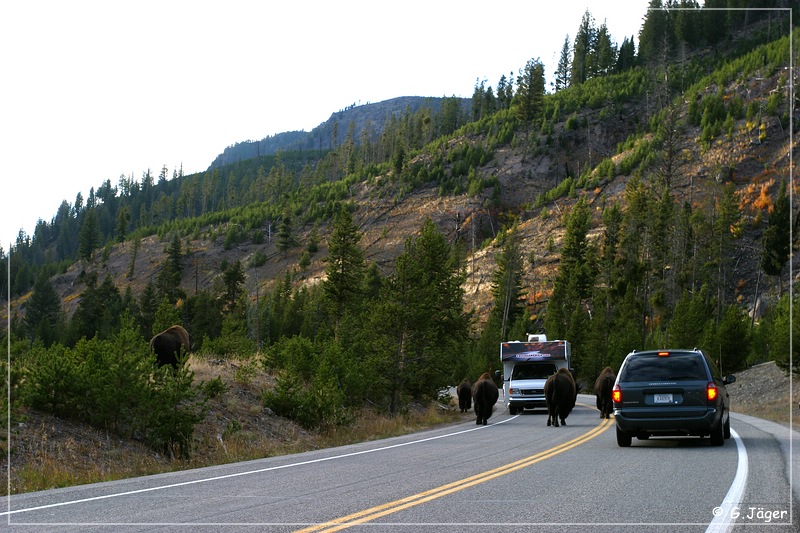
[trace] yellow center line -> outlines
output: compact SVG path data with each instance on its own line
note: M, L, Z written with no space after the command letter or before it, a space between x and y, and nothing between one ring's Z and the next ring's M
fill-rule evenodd
M488 471L465 478L439 487L364 510L296 531L295 533L330 532L338 531L382 517L465 489L529 466L564 452L588 441L602 433L614 423L612 419L603 419L599 425L586 433L562 444L528 457Z

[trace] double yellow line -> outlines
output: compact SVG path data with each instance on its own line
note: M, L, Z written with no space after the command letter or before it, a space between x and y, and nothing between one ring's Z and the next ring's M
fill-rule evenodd
M506 465L457 481L423 492L329 521L296 531L295 533L328 532L335 532L385 516L441 497L479 484L529 466L564 452L589 441L603 432L614 423L613 419L604 419L599 425L581 436L539 453Z

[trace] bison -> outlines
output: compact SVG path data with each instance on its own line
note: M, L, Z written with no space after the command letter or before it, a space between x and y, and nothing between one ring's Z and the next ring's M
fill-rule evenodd
M596 397L596 404L602 418L608 419L613 410L612 395L612 391L616 378L614 371L610 367L606 367L601 372L594 384L594 390Z
M176 369L181 358L182 360L181 347L184 347L184 354L189 353L191 344L189 334L181 325L174 325L152 337L150 344L150 349L155 355L158 366L162 367L168 364Z
M575 381L570 371L565 368L560 368L556 373L548 377L544 385L545 398L548 411L548 415L547 426L559 427L559 418L562 425L566 425L565 420L575 405L577 397L577 390Z
M476 425L486 425L488 420L492 413L494 405L497 401L499 396L499 391L497 386L491 378L489 372L484 372L472 387L472 398L477 419Z
M472 384L468 379L464 378L457 388L457 394L460 412L464 413L470 410L472 405Z

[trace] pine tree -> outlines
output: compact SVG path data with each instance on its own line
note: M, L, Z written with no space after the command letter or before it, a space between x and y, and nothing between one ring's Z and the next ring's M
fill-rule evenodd
M569 36L567 33L562 47L559 60L555 74L554 87L556 93L569 87L571 67L570 50Z
M87 209L81 228L79 238L79 257L87 262L91 261L94 251L100 246L101 238L99 224L95 209Z
M185 293L181 287L181 283L183 271L183 256L181 243L177 233L173 238L167 252L167 259L158 274L157 279L157 288L161 296L165 297L173 304L181 298L185 298Z
M117 218L116 222L115 231L117 242L124 242L127 235L128 227L130 223L130 208L126 207L119 209Z
M277 250L282 253L285 258L288 250L297 244L297 241L293 234L292 221L291 215L287 213L283 217L279 226L277 237L276 246Z
M573 57L570 76L570 85L574 86L582 84L591 77L591 57L595 48L596 34L597 31L594 25L594 20L590 12L587 10L582 17L575 39L573 47Z
M583 333L573 329L573 326L583 322L577 314L588 312L583 305L591 295L593 283L596 273L594 253L590 248L587 238L591 216L589 205L582 196L565 217L565 232L559 270L554 283L552 295L548 303L545 324L547 336L555 338L565 338L573 343L575 352L581 348L577 337Z
M334 316L338 319L345 310L356 305L360 301L363 284L365 265L363 253L359 245L361 235L354 223L351 213L344 207L335 217L332 234L328 242L328 252L326 272L326 279L321 283L328 300L332 303Z
M28 337L31 342L37 339L41 340L46 348L59 340L60 334L58 330L62 312L60 299L53 286L43 270L38 277L32 293L25 307L24 323L28 333Z
M507 232L501 253L497 260L497 268L492 277L492 294L494 298L492 314L496 316L499 327L499 337L494 344L508 340L507 335L509 331L514 325L517 319L522 315L523 307L521 301L522 291L521 284L523 261L516 225Z
M790 220L789 201L786 191L786 181L781 181L779 191L772 210L769 214L767 225L762 237L761 267L768 276L778 276L780 283L780 276L789 257L790 247Z
M382 376L386 377L389 389L389 411L396 412L404 396L418 399L435 398L437 392L452 379L452 371L464 353L468 335L469 317L464 311L465 306L463 285L465 274L459 255L430 219L426 219L418 236L410 237L405 241L403 252L397 259L396 271L383 286L382 296L377 302L370 318L374 333L371 350L378 356Z

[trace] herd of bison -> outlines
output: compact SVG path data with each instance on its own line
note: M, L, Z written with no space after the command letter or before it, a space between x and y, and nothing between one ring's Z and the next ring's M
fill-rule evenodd
M570 371L562 368L546 380L544 390L548 415L547 426L553 426L566 425L565 420L573 409L580 389ZM486 425L499 396L499 390L489 373L485 371L473 385L466 377L458 386L456 390L460 411L464 413L469 411L474 403L477 425ZM611 367L605 367L594 383L594 390L596 397L596 405L600 413L601 418L609 418L613 409L612 400L612 390L616 377Z
M562 368L547 379L544 389L548 414L547 426L566 425L565 420L574 407L580 388L569 370ZM474 405L477 425L486 425L499 396L498 387L488 372L484 372L473 385L466 377L457 387L457 394L460 411L465 414ZM150 342L150 349L154 354L159 367L167 365L177 368L178 363L190 352L191 344L189 333L182 326L174 325L155 335ZM594 390L596 397L596 405L602 418L609 418L613 409L611 396L615 375L611 367L606 367L600 374L594 384Z

